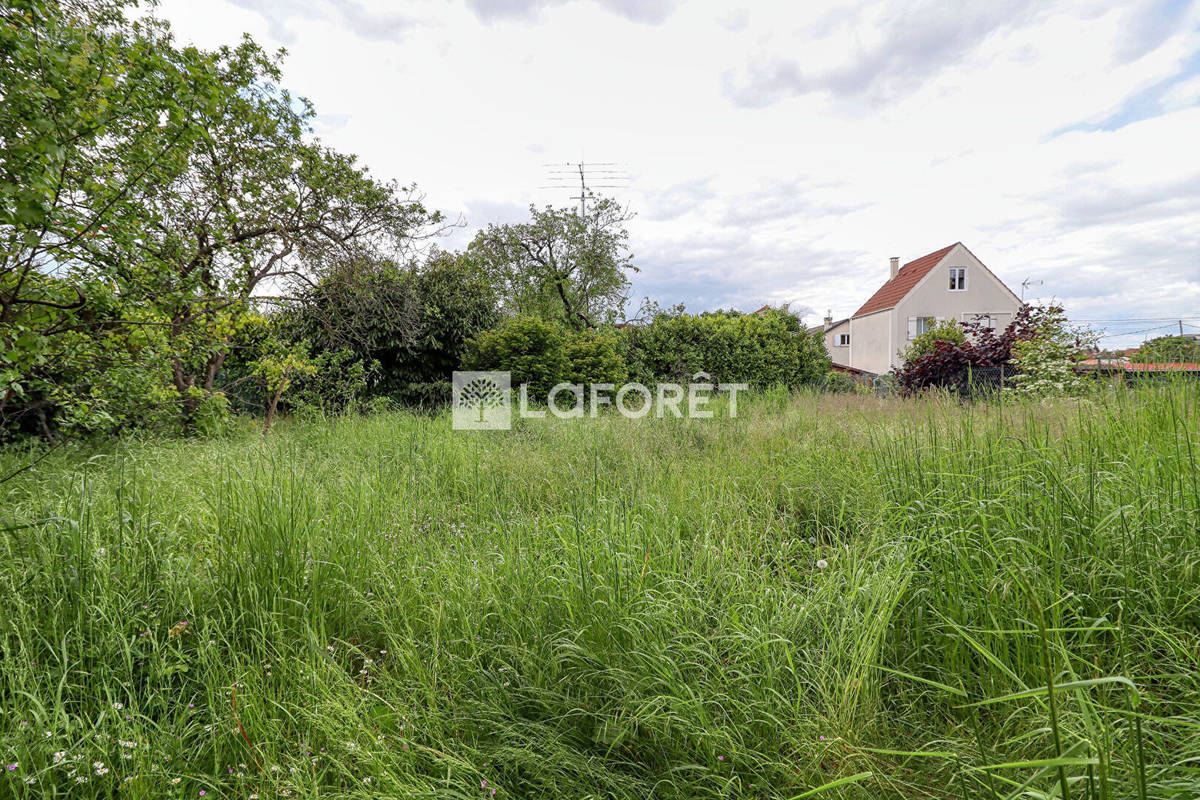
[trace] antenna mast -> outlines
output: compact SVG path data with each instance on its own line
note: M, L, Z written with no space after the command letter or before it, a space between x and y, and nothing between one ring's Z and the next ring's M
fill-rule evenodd
M578 181L578 195L572 194L569 199L580 201L580 216L586 216L586 202L591 189L604 188L628 188L630 179L625 171L615 162L587 162L582 159L578 162L552 163L542 165L548 169L547 180L549 185L538 187L544 189L573 189L577 177Z

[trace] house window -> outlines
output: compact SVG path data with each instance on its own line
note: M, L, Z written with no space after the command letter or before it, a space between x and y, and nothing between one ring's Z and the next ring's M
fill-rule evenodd
M950 291L964 291L966 288L966 267L951 267L949 270L949 287Z
M838 334L835 338L835 345L839 347L848 347L850 343L850 334L846 333Z
M921 334L933 329L936 325L936 317L909 317L907 321L907 338L911 341Z

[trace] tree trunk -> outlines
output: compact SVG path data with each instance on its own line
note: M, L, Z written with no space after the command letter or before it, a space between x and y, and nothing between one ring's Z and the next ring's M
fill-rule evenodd
M36 409L36 414L41 432L46 441L53 444L55 441L53 434L48 424L48 421L43 407L39 405Z
M264 424L263 433L265 435L269 432L275 416L278 403L289 379L286 375L269 399L267 408L266 417Z

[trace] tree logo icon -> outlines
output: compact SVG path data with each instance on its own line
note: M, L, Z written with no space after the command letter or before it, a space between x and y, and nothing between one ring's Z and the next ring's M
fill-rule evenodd
M459 398L461 406L468 409L477 409L479 416L472 421L483 423L487 411L500 406L503 398L503 394L495 382L486 378L476 378L463 386Z
M455 430L486 430L507 429L511 427L510 393L511 377L509 372L499 371L454 371L452 383L453 405L452 423Z

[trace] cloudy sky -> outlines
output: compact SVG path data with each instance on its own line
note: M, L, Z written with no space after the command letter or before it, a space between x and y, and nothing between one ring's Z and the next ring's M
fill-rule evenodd
M419 183L430 203L468 222L447 244L461 247L480 224L523 220L529 203L569 205L571 191L546 187L553 163L612 162L628 186L606 190L638 215L629 228L636 259L635 294L697 310L785 303L841 317L853 312L886 278L889 255L906 261L961 240L1018 293L1029 278L1028 297L1058 298L1075 319L1093 321L1115 347L1174 329L1200 331L1200 0L944 0L892 2L707 2L672 0L163 0L158 13L172 21L179 39L211 47L249 33L267 47L286 47L285 85L315 103L319 136L339 149L359 154L377 176Z

